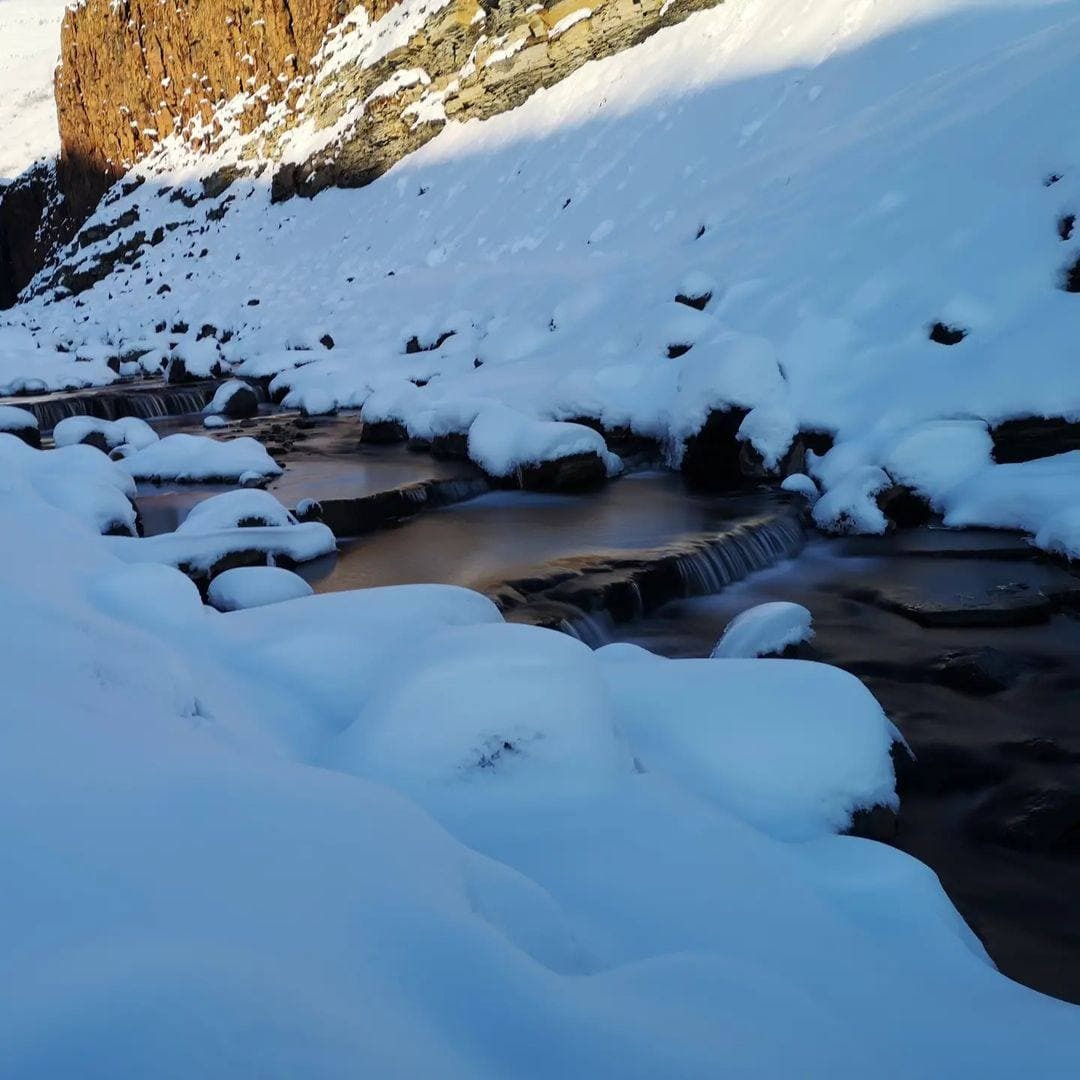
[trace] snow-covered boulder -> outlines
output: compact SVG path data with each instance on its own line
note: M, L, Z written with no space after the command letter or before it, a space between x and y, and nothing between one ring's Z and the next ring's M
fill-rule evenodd
M258 441L248 436L225 442L206 437L180 433L168 436L126 458L123 466L138 480L190 482L234 482L249 474L258 481L281 475L283 470Z
M757 660L692 660L639 663L632 654L604 654L603 667L622 730L645 769L660 771L717 802L753 826L785 840L802 839L848 829L857 810L898 806L891 758L892 728L878 703L858 679L834 667L798 660L774 663Z
M749 658L780 655L788 648L813 640L812 613L803 606L788 602L770 602L753 607L741 613L729 623L711 654L713 658Z
M260 567L238 567L225 571L211 580L207 593L208 602L219 611L226 612L260 607L312 595L313 589L305 580L296 574L279 567L264 566Z
M537 420L502 406L490 406L480 410L468 431L468 456L491 476L498 478L515 477L522 487L549 490L572 490L595 486L621 470L621 459L609 452L603 436L598 432L581 424Z
M234 419L242 419L254 416L258 411L258 398L253 389L246 383L238 379L232 379L222 384L215 392L214 396L203 411L208 416L216 415Z
M297 525L297 519L270 493L255 488L227 492L210 497L194 506L176 531L187 534L202 534L243 527L280 526Z
M56 424L53 431L53 439L57 447L86 444L108 451L121 447L128 447L135 452L159 441L159 436L149 424L137 417L127 417L112 421L86 416L74 416L65 418Z
M7 405L0 405L0 433L5 433L13 435L35 449L40 447L40 435L38 422L33 413L19 407Z

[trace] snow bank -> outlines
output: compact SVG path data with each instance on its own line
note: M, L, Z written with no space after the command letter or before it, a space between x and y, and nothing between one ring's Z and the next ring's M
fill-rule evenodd
M312 587L297 575L280 567L239 567L228 570L216 576L211 582L208 589L208 602L218 610L224 612L260 607L312 595Z
M280 475L283 470L270 456L258 441L249 437L241 437L225 442L202 436L174 433L124 459L124 466L136 479L145 480L188 482L211 481L225 482L238 480L248 474L265 479Z
M277 526L263 527L228 528L210 531L193 531L168 533L146 538L122 537L110 538L113 554L127 562L156 562L182 568L193 573L206 573L228 556L257 552L271 560L286 559L294 563L302 563L336 551L336 541L330 529L321 523L310 522L282 528Z
M869 693L844 672L798 661L666 661L629 646L595 652L553 631L505 625L488 599L460 588L419 586L314 596L218 615L180 573L137 556L166 544L212 542L214 534L136 540L99 537L45 499L31 476L45 459L124 474L90 447L37 453L6 435L0 496L0 633L5 722L0 733L0 819L20 822L0 842L9 887L0 892L0 941L9 993L0 1014L6 1069L14 1077L101 1074L230 1077L241 1075L502 1077L591 1075L709 1077L717 1072L785 1076L925 1075L925 1062L993 1078L1068 1075L1080 1033L1080 1012L999 976L926 867L885 845L832 835L859 805L894 802L887 722ZM306 525L232 531L278 538L303 535Z
M803 606L788 602L770 602L753 607L741 613L729 623L711 654L712 658L739 658L748 659L782 653L787 647L811 641L814 637L811 612Z
M17 492L30 488L47 503L72 515L84 527L99 533L111 530L119 530L135 535L137 514L132 501L136 488L130 477L96 449L86 446L75 446L46 451L31 448L15 435L0 433L0 477Z
M662 771L758 828L785 840L802 839L847 828L855 810L876 805L898 806L890 757L891 726L876 701L857 679L837 669L802 661L729 660L720 665L710 660L636 664L621 656L608 661L604 668L621 727L642 763L649 769Z

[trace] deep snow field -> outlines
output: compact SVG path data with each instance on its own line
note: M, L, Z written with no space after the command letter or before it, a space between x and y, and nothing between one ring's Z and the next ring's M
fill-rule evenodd
M892 724L858 679L825 664L743 657L808 630L798 610L762 612L710 660L667 660L626 643L595 650L559 632L506 623L485 596L458 587L423 585L312 595L284 571L221 580L216 611L177 566L206 569L239 534L297 559L334 546L330 531L248 488L202 504L176 532L141 540L133 532L135 477L265 481L279 469L255 439L207 443L126 424L97 431L117 461L84 444L40 451L0 432L0 818L1 1077L164 1077L1066 1077L1076 1074L1080 1011L1000 976L927 867L889 846L843 834L858 810L896 806ZM1080 418L1076 347L1080 299L1060 286L1078 241L1059 239L1057 222L1080 201L1080 136L1070 118L1080 85L1080 2L731 0L484 123L454 126L369 188L270 206L266 177L193 209L162 195L235 157L235 143L202 162L171 145L137 170L148 182L98 211L104 222L137 205L142 230L184 221L129 269L71 300L31 299L0 318L0 385L10 391L112 382L107 358L146 348L145 368L175 354L197 372L222 359L242 375L282 373L292 406L359 406L427 435L470 428L470 454L490 471L598 443L595 432L550 423L584 415L665 439L672 464L712 407L749 407L744 433L771 460L800 427L836 431L837 447L816 463L818 521L885 528L871 494L893 476L928 494L952 522L1024 528L1045 548L1080 556L1080 452L1012 466L992 464L987 424L1026 414ZM927 340L936 320L970 331L953 347ZM712 296L703 312L674 302L675 294Z
M0 184L13 179L40 158L55 157L59 150L59 138L53 94L53 75L60 53L59 30L61 19L70 0L0 0Z

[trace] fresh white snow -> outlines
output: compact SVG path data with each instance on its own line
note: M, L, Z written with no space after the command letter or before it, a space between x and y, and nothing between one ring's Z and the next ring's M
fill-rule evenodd
M60 23L70 0L0 0L0 155L0 185L15 178L38 159L55 157L60 149L53 90L53 77L60 53Z
M808 609L798 604L777 601L758 605L741 613L729 623L711 654L712 658L739 658L748 659L782 653L786 648L812 640L814 635L812 628L812 614Z

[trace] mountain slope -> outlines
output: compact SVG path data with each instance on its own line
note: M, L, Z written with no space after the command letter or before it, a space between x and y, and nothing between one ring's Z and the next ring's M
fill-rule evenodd
M1080 552L1070 521L1057 521L1079 465L1067 454L1029 483L1026 466L992 466L987 427L1012 416L1080 416L1072 339L1080 298L1066 289L1080 240L1065 225L1080 199L1080 141L1064 115L1080 80L1080 5L1072 2L990 6L972 3L871 4L842 0L812 5L734 0L536 93L524 106L481 123L456 123L365 190L270 206L266 175L218 184L250 148L241 135L198 157L174 140L135 170L144 185L113 200L92 220L107 236L77 249L61 273L43 274L20 316L98 352L133 342L241 363L248 372L281 374L295 405L311 394L403 422L416 434L466 427L484 403L504 403L533 418L591 417L666 440L673 463L713 409L751 410L740 431L767 463L779 461L797 430L827 430L840 444L815 471L825 489L839 489L818 515L824 525L884 527L871 495L893 479L914 487L956 519L1049 531L1056 547ZM1018 488L1039 492L985 518L986 493ZM51 298L86 288L126 243L137 253L76 300ZM204 324L232 332L228 346L190 340ZM704 312L673 301L685 291L711 294ZM154 327L190 325L188 341ZM337 348L322 357L318 339L329 334ZM963 340L940 344L938 326Z

